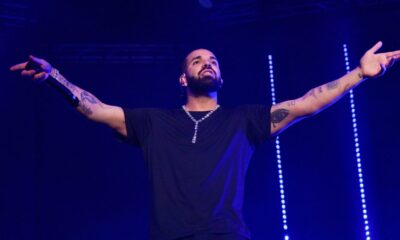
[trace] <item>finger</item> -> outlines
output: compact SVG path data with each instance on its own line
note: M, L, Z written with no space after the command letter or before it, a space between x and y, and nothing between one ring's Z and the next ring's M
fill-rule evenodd
M400 59L400 51L394 51L396 52L391 52L387 54L386 53L386 58L388 61L389 62L388 65L391 66L397 61Z
M386 53L386 56L389 57L397 56L400 57L400 50L395 51Z
M30 55L29 58L31 60L39 64L39 65L44 64L44 60L36 57L32 55Z
M17 64L10 67L10 70L13 71L21 70L25 69L26 66L28 62L24 62L24 63Z
M21 73L22 76L25 77L30 77L34 75L35 73L36 75L36 71L34 70L23 70Z
M381 41L377 42L371 49L369 49L370 52L375 53L376 52L382 47L383 43Z
M384 64L386 67L391 58L390 57L386 57L388 56L383 54L382 55L378 54L379 56L379 60L380 64Z
M34 77L35 80L44 80L46 76L46 73L44 72L40 72L42 73L35 74Z
M34 62L40 66L41 70L44 70L45 72L47 69L49 73L49 66L50 66L48 62L46 60L39 58L36 57L32 55L29 56L30 60Z
M384 75L384 73L385 73L387 68L386 68L385 64L380 64L381 68L381 70L379 74L377 75L380 76Z
M396 60L392 57L388 58L388 64L385 66L388 68L392 67Z
M393 56L391 62L392 65L398 61L400 60L400 55L396 55L398 56Z
M398 60L400 59L400 52L399 54L393 55L392 58L397 61Z

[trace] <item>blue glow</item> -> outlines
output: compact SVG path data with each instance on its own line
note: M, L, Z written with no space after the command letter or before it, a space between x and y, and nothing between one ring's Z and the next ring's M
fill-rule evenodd
M280 146L280 144L279 137L277 137L275 141L276 151L277 164L278 170L279 184L280 192L282 220L284 234L284 240L289 240L288 230L286 205L285 196L284 186L283 175ZM272 99L272 104L275 105L276 103L275 93L274 74L272 55L268 55L269 72L270 82L271 95Z
M367 212L367 207L365 193L365 186L363 178L362 165L361 157L359 146L359 142L357 124L356 111L353 90L350 90L350 106L352 114L353 132L355 146L356 160L357 162L358 176L361 201L362 214L364 222L364 226L365 238L367 240L371 240L370 233L370 229ZM348 49L346 44L343 44L343 48L346 71L350 73L350 67L348 53Z

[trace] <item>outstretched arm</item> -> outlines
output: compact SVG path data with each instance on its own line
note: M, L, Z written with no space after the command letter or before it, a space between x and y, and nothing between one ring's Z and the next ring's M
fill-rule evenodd
M36 63L40 68L36 70L27 70L26 67L28 62L17 64L10 68L11 71L19 71L21 75L37 82L45 81L50 76L67 88L75 96L79 99L79 104L76 108L78 112L79 112L90 120L105 124L124 136L128 135L127 134L125 123L123 110L119 107L105 104L92 94L78 87L70 82L46 61L42 59L30 56L30 61Z
M271 135L277 135L293 124L307 117L314 115L328 107L344 96L347 92L368 78L374 78L383 75L387 68L391 67L400 57L400 50L391 52L377 54L376 51L378 51L382 45L382 42L378 42L364 54L360 61L360 66L338 79L310 90L302 97L292 100L281 102L271 107Z

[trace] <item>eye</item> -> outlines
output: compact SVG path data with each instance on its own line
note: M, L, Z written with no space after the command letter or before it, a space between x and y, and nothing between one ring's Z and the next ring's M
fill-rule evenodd
M214 65L218 65L217 61L214 60L210 62L213 64Z
M195 65L199 63L199 60L195 60L195 62L194 60L192 64Z

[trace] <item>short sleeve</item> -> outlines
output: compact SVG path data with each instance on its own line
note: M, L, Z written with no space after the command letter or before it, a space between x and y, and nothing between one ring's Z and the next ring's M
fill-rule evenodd
M271 106L267 105L244 105L244 109L246 121L246 132L247 136L252 144L257 145L261 144L267 140L271 139L270 118L270 112Z
M128 109L124 108L123 110L124 112L127 135L126 137L122 136L119 136L120 139L125 142L137 146L143 146L149 134L151 127L150 114L149 109L142 108L136 109Z

